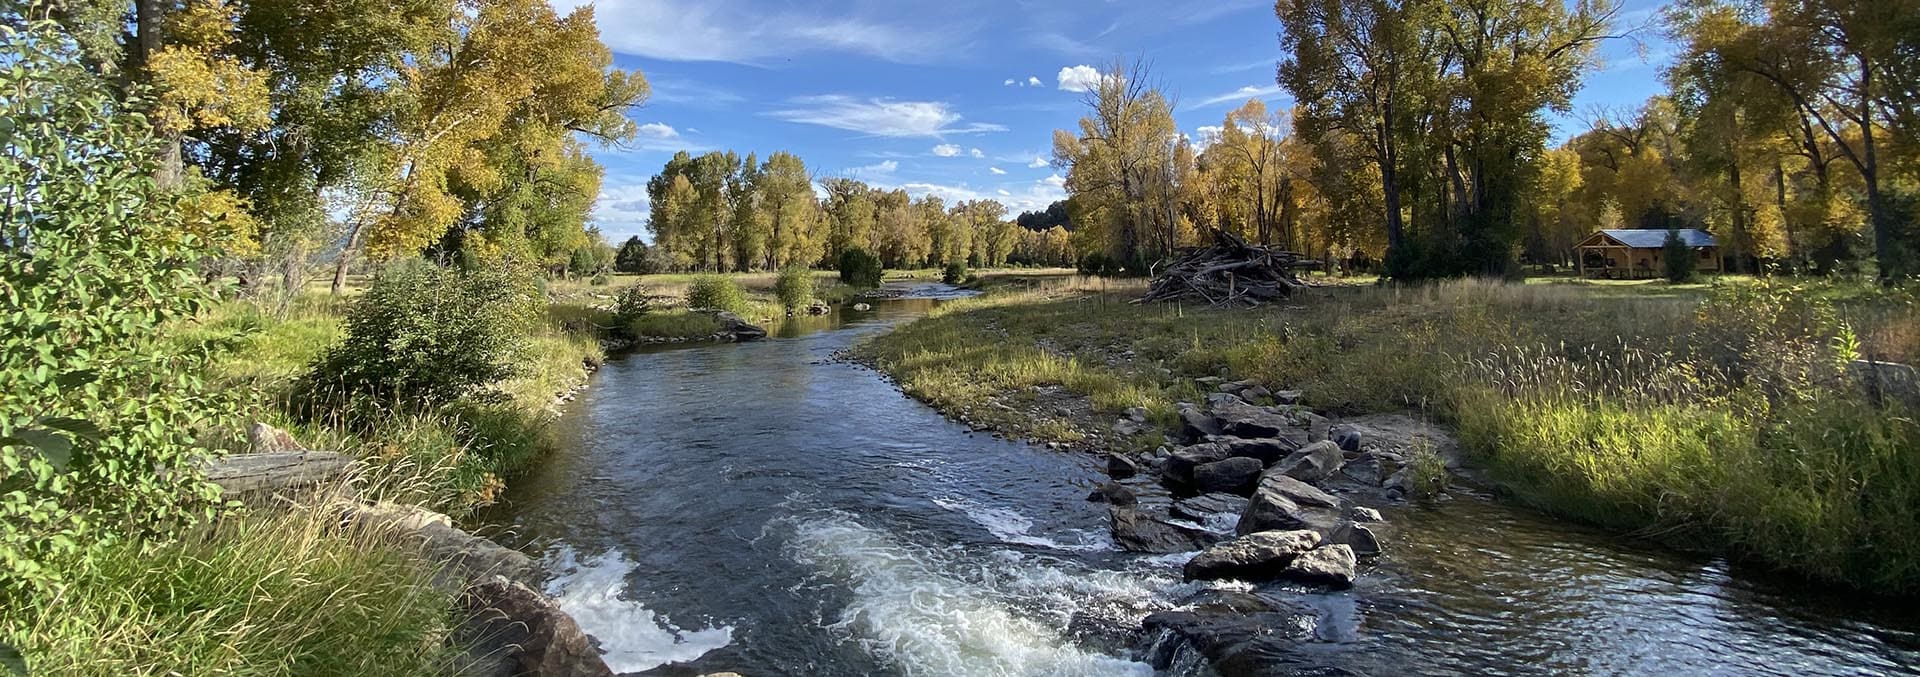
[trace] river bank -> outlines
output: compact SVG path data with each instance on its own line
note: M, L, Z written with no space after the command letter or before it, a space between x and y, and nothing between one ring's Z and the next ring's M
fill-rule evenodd
M1804 675L1896 671L1920 658L1920 627L1908 609L1801 591L1722 559L1679 554L1609 532L1546 518L1457 482L1440 499L1380 503L1382 555L1359 563L1350 590L1278 582L1253 590L1232 581L1183 581L1183 565L1197 553L1128 553L1113 539L1109 506L1085 498L1109 478L1102 456L1060 452L957 421L905 395L880 373L835 357L955 302L910 297L837 312L756 343L646 347L611 358L556 425L564 449L513 485L482 517L516 549L536 554L558 574L549 588L606 647L615 671L677 677L727 671L748 675L994 674L1153 675L1146 618L1195 609L1196 595L1251 595L1289 610L1279 619L1312 635L1290 660L1356 672L1706 672L1740 664ZM933 284L917 296L964 296ZM751 401L749 414L714 404Z

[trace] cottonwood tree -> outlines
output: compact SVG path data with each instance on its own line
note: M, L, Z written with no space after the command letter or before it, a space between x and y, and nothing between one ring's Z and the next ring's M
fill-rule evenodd
M1103 251L1127 265L1144 271L1150 258L1170 253L1177 239L1172 156L1178 135L1172 117L1172 103L1152 81L1145 62L1110 65L1082 99L1090 113L1081 119L1077 131L1055 130L1052 162L1067 170L1065 187L1077 212L1075 236L1082 251Z

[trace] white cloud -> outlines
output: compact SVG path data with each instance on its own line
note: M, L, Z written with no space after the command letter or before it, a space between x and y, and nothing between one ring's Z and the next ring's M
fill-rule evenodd
M1026 86L1033 87L1039 87L1043 85L1042 81L1036 76L1029 76L1026 82Z
M595 224L601 228L611 242L618 243L633 235L647 236L646 224L650 216L650 206L646 190L646 177L609 175L597 197L592 216Z
M885 160L875 164L847 169L844 173L849 176L858 177L882 177L892 175L899 167L899 163L894 160Z
M972 148L969 152L970 157L977 159L984 159L985 156L982 150L978 148Z
M1007 131L1005 126L987 123L962 123L962 116L952 111L946 102L898 101L884 98L862 99L841 95L824 95L798 98L789 102L792 107L767 113L771 117L797 123L811 124L887 137L938 137L950 134L969 134Z
M994 175L1004 175L1008 173L999 167L989 167L989 172Z
M1195 108L1214 105L1227 102L1233 102L1237 103L1256 98L1266 98L1282 93L1282 88L1277 85L1267 85L1265 86L1248 86L1226 93L1204 99L1189 108Z
M1094 89L1100 81L1101 73L1092 66L1084 65L1062 67L1057 76L1058 88L1065 91L1082 92Z
M679 132L669 125L663 123L653 122L640 125L636 128L638 136L660 139L670 139L679 138Z
M952 144L942 144L936 146L931 149L932 154L941 157L949 158L958 156L962 151L960 146Z
M1007 79L1003 82L1003 86L1014 86L1016 83L1016 81L1012 79Z
M1039 183L1051 186L1057 188L1063 188L1065 180L1062 176L1056 173L1040 180Z
M995 192L999 195L1005 197L1009 197L1013 194L1011 192L1004 189L1000 189Z
M1049 160L1043 157L1035 156L1027 165L1028 168L1035 168L1035 169L1048 167L1050 164Z
M651 58L680 61L714 61L753 64L772 62L800 53L829 51L862 54L900 63L927 63L948 55L966 39L970 30L912 12L896 11L887 16L842 12L768 11L764 8L747 6L746 0L711 0L697 4L669 0L553 0L556 9L564 13L580 6L594 5L601 36L615 52Z

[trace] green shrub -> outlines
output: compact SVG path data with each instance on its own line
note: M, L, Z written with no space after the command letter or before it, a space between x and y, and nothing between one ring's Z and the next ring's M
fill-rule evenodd
M964 283L968 278L968 273L965 264L958 261L947 263L944 268L942 278L943 282L950 285L956 285Z
M535 285L529 276L487 269L462 272L415 260L386 269L374 281L366 293L356 300L346 320L346 338L314 365L307 378L309 404L353 405L363 400L398 406L430 406L450 402L471 390L514 375L542 310Z
M655 298L650 289L644 285L637 284L622 289L616 296L613 313L616 319L622 323L627 323L647 314L652 311Z
M180 206L185 195L164 193L152 183L154 139L143 118L119 100L113 86L83 66L71 39L51 24L33 23L7 38L11 67L0 71L7 111L0 128L0 193L8 196L6 227L0 229L0 422L0 609L7 609L11 595L58 581L70 566L120 539L164 536L182 523L209 517L218 492L196 469L208 452L205 431L235 429L228 419L243 392L216 393L203 382L207 354L161 338L163 327L191 316L213 298L196 273L202 242L192 234L222 225L188 221Z
M748 306L744 293L734 280L724 275L710 274L695 277L691 284L687 293L687 304L688 308L723 310L737 314L746 314Z
M1666 277L1670 283L1678 284L1688 282L1694 278L1697 265L1696 254L1692 248L1688 247L1677 231L1669 229L1664 245L1663 260Z
M881 259L863 249L855 247L845 250L841 255L838 262L838 272L842 283L859 288L872 288L880 286L884 271Z
M812 271L804 266L790 265L781 271L776 282L776 295L782 307L790 313L807 306L813 300L813 280Z

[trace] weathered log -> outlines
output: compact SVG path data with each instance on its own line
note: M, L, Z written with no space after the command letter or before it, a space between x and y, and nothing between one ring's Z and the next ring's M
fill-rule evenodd
M323 489L346 484L342 482L353 469L356 463L352 458L336 453L305 451L230 455L210 460L204 468L207 479L220 486L226 498L235 499L299 490Z

